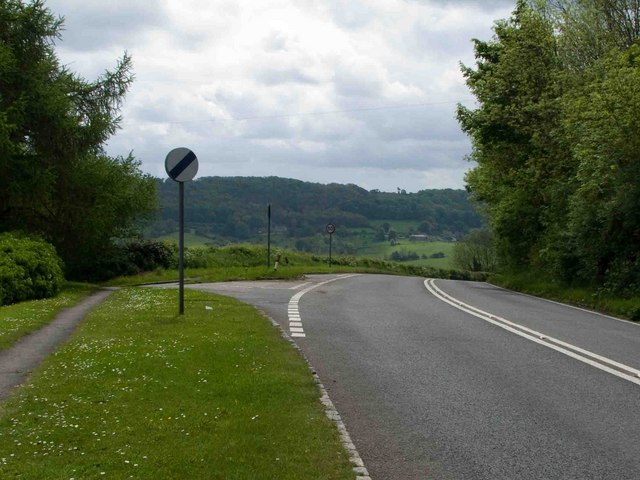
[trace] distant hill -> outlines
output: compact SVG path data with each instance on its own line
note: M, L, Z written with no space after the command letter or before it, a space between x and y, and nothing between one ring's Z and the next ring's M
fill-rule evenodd
M228 241L250 241L263 237L267 227L267 204L272 205L272 232L282 238L299 239L322 234L327 223L336 223L337 234L347 235L357 229L374 233L380 229L383 222L402 225L406 234L415 233L437 238L458 237L483 224L482 218L476 213L464 190L424 190L416 193L368 191L353 184L320 184L276 177L203 177L188 183L185 189L185 228L193 233L210 238L216 243ZM157 237L178 231L178 185L170 179L156 179L157 189L161 210L146 234L151 237Z

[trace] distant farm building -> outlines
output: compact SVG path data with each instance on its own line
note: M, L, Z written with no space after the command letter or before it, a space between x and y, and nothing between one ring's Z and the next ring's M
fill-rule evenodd
M417 241L429 241L430 239L429 235L421 234L413 234L409 236L409 240L412 241L416 242Z

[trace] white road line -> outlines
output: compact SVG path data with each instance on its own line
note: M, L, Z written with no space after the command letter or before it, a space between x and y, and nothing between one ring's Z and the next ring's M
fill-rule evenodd
M434 279L428 279L423 282L426 289L439 299L461 310L529 340L557 351L570 357L636 384L640 386L640 370L631 367L573 345L554 338L479 309L465 303L445 293L435 285Z
M633 325L640 328L640 323L624 319L619 318L584 308L548 299L539 297L521 292L513 291L492 283L489 284L494 287L502 290L509 291L510 293L533 298L554 304L581 311L585 312L590 314L599 316Z
M305 288L294 295L290 300L288 306L288 316L290 332L292 337L305 337L298 306L301 297L308 292L314 289L337 280L343 279L359 275L360 274L343 274L336 277ZM299 288L312 282L307 282L296 287Z
M304 283L290 287L288 288L291 290L297 290L305 286L310 284L312 282L304 282Z

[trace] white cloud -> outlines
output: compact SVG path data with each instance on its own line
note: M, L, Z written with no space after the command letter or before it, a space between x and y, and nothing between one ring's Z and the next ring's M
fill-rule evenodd
M66 18L66 29L57 50L64 64L89 79L112 67L126 49L133 57L136 80L125 101L123 129L107 144L112 155L126 154L132 149L146 172L164 177L164 156L174 146L189 146L200 158L200 175L277 175L313 181L349 183L382 190L462 187L469 143L455 121L455 105L472 101L459 71L459 62L473 64L472 37L490 38L493 22L510 14L514 2L402 0L211 0L113 0L104 3L82 0L48 0L47 7Z

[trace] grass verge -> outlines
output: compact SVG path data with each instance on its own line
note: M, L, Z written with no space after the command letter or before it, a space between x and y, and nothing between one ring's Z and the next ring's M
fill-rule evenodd
M265 265L266 249L259 246L239 245L232 245L225 247L211 247L203 249L187 249L185 257L185 277L187 282L194 283L241 280L282 279L298 278L308 273L344 273L348 272L393 274L467 280L486 280L486 274L412 264L391 262L380 259L365 258L350 256L333 257L329 267L328 257L318 256L300 252L278 249L282 259L278 271ZM106 286L128 286L149 283L174 282L178 279L177 269L159 269L152 272L146 272L138 275L115 278L105 283Z
M176 315L175 290L128 288L115 293L87 317L69 342L51 357L33 374L30 383L18 390L2 407L0 418L0 478L77 479L97 478L284 479L353 479L351 466L332 423L325 416L318 398L319 392L302 357L279 335L279 331L253 308L229 298L190 290L184 292L187 304L185 316Z
M594 310L618 317L638 322L640 318L640 297L622 298L600 289L585 287L573 287L549 278L538 272L530 271L529 272L493 274L489 278L490 282L509 289L540 297Z
M60 293L54 298L27 301L0 307L0 350L7 349L23 336L39 329L53 320L56 315L63 309L72 306L85 296L95 291L97 287L88 284L74 283L69 282L65 285Z
M189 268L185 269L185 282L190 283L219 282L226 281L249 280L284 279L293 279L302 277L305 273L338 273L360 271L356 268L347 266L309 265L299 265L297 266L282 267L275 271L271 268L250 266L246 267L217 267ZM160 269L155 271L127 277L119 277L105 283L104 286L129 286L151 283L178 282L178 271L171 269Z

